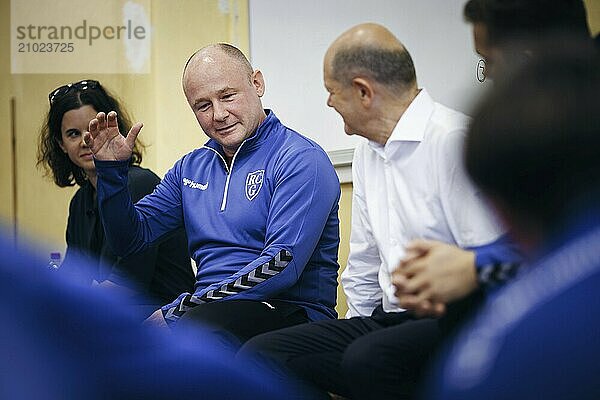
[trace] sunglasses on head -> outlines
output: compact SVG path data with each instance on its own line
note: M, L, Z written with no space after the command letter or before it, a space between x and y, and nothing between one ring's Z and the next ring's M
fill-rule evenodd
M99 82L95 80L89 80L89 79L61 86L49 93L48 97L50 105L53 105L54 102L74 90L79 91L83 91L89 89L102 88Z

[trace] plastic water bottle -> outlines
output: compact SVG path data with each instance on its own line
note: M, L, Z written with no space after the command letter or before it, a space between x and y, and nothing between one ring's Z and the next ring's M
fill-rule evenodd
M53 270L58 270L60 266L61 262L61 256L60 252L51 252L50 255L50 259L48 265L48 269Z

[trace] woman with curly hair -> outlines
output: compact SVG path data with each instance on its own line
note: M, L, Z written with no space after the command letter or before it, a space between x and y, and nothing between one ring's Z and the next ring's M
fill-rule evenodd
M183 230L143 252L124 258L116 256L105 241L103 228L98 211L96 191L97 176L92 153L83 140L83 135L88 129L89 122L100 112L117 111L120 132L128 132L131 125L130 120L118 101L98 82L93 80L84 80L59 87L49 94L50 109L40 133L37 164L43 166L58 187L81 186L71 200L66 234L67 252L60 270L75 276L88 283L98 283L105 290L118 290L129 295L133 304L145 306L139 308L142 318L158 306L170 302L181 293L192 290L194 279L187 247L187 239ZM128 190L134 203L151 192L160 180L152 171L140 167L144 147L137 142L130 162ZM82 257L92 260L92 269L81 267L89 263L76 262Z

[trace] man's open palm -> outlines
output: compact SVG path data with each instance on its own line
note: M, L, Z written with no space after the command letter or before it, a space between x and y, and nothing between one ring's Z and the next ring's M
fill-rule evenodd
M85 142L90 148L96 159L107 161L120 161L127 160L131 157L136 139L143 125L141 123L137 123L131 128L126 137L122 136L118 128L116 112L112 111L107 115L103 112L98 113L95 119L91 120L89 124L89 132L85 134L84 138Z

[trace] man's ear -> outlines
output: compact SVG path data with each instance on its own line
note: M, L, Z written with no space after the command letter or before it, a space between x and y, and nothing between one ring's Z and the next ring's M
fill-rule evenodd
M263 97L265 90L265 84L263 76L261 71L256 69L252 75L252 83L256 90L259 97Z
M352 86L359 98L361 102L364 106L369 107L373 101L374 91L372 86L370 82L363 78L357 77L352 80Z

